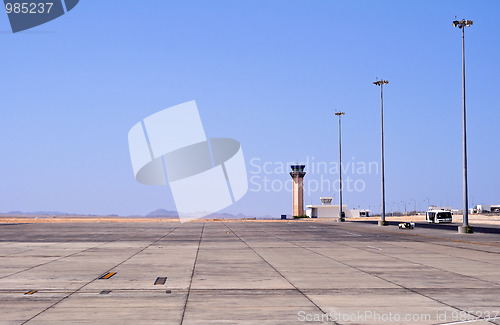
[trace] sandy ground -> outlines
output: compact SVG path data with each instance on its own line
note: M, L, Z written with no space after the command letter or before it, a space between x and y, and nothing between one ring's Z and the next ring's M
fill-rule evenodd
M0 223L144 223L155 223L164 222L177 223L181 220L173 218L157 218L135 217L123 217L115 216L111 217L107 216L59 216L39 215L35 216L31 215L5 215L0 217ZM242 219L196 219L189 222L217 222L221 221L228 222L275 222L280 219L268 220Z
M20 215L5 215L0 217L0 223L137 223L142 222L151 223L168 222L177 223L180 219L158 218L125 217L73 216L42 216ZM478 224L483 224L500 225L500 215L469 215L469 222L471 225ZM413 215L409 216L400 216L396 217L386 216L386 220L391 221L399 221L403 222L412 221L425 221L425 216L421 215ZM271 220L225 219L224 222L276 222L281 220L277 219ZM329 220L335 223L336 219L306 219L293 220L293 222L302 222L300 221L315 222ZM379 220L379 216L375 217L349 218L348 221ZM213 222L222 221L222 219L198 219L190 222ZM453 222L462 223L462 215L453 215Z
M144 219L138 218L123 218L115 217L111 218L105 217L42 217L44 216L36 217L11 217L0 217L0 223L115 223L119 222L121 223L156 222L179 222L175 219L163 219L157 218L153 219L145 218Z

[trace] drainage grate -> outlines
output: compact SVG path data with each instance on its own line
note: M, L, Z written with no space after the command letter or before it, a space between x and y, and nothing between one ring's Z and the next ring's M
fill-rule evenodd
M101 279L108 279L115 275L117 273L115 272L109 272L105 274L98 278Z
M107 294L111 293L111 290L104 290L99 293L101 294Z
M38 291L36 290L31 290L27 292L23 295L32 295L36 293Z
M164 285L167 279L167 277L158 277L155 282L154 285Z

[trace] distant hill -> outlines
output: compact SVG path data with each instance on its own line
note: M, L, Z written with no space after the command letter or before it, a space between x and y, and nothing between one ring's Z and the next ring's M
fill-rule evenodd
M17 215L61 215L59 216L66 215L71 215L69 214L64 212L54 211L41 211L29 212L13 211L9 211L11 212L4 213L0 213L0 214Z
M236 215L235 215L228 213L213 213L203 218L208 219L260 219L260 217L251 216L240 213Z
M177 211L168 210L162 209L158 209L156 210L151 212L146 215L146 217L151 218L169 218L173 219L175 218L179 218Z
M240 213L236 215L235 215L228 213L213 213L204 217L206 219L248 219L255 218L257 217L250 216ZM146 215L146 217L151 218L179 218L178 213L175 211L162 209L158 209L156 210L151 212Z
M57 211L41 211L29 212L15 211L11 211L6 213L0 213L0 215L17 215L21 216L23 215L27 216L31 215L42 216L72 216L76 215L83 216L95 217L99 215L89 214L86 215L80 214L69 213ZM271 219L275 219L277 218L268 215L262 216L255 216L247 215L240 213L236 214L236 215L228 213L213 213L206 216L205 219ZM180 218L177 211L162 209L157 209L145 215L144 217L149 218L155 218L176 219ZM114 218L119 216L115 214L108 214L107 217L113 216ZM134 218L140 218L144 216L128 216Z
M227 213L213 213L204 217L206 219L240 219L245 218L247 217L241 214L235 216L235 215Z

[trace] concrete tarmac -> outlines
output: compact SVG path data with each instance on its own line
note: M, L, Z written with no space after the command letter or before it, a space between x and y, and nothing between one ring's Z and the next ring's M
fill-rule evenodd
M383 227L359 222L338 223L321 221L238 222L82 223L31 224L0 224L0 324L309 324L500 324L500 235L488 233L460 234L437 228L401 230L394 226Z

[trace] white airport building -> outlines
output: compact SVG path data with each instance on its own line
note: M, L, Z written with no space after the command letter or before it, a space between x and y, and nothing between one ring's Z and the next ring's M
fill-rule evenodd
M477 214L486 213L496 213L500 212L500 205L491 205L479 204L481 205L476 205L474 208L470 209L470 213L479 213Z
M332 205L331 203L334 197L320 197L322 205L307 205L305 214L311 218L338 218L339 216L340 205ZM369 216L369 210L352 209L346 210L347 206L343 204L342 206L342 210L344 213L346 218L360 217Z

